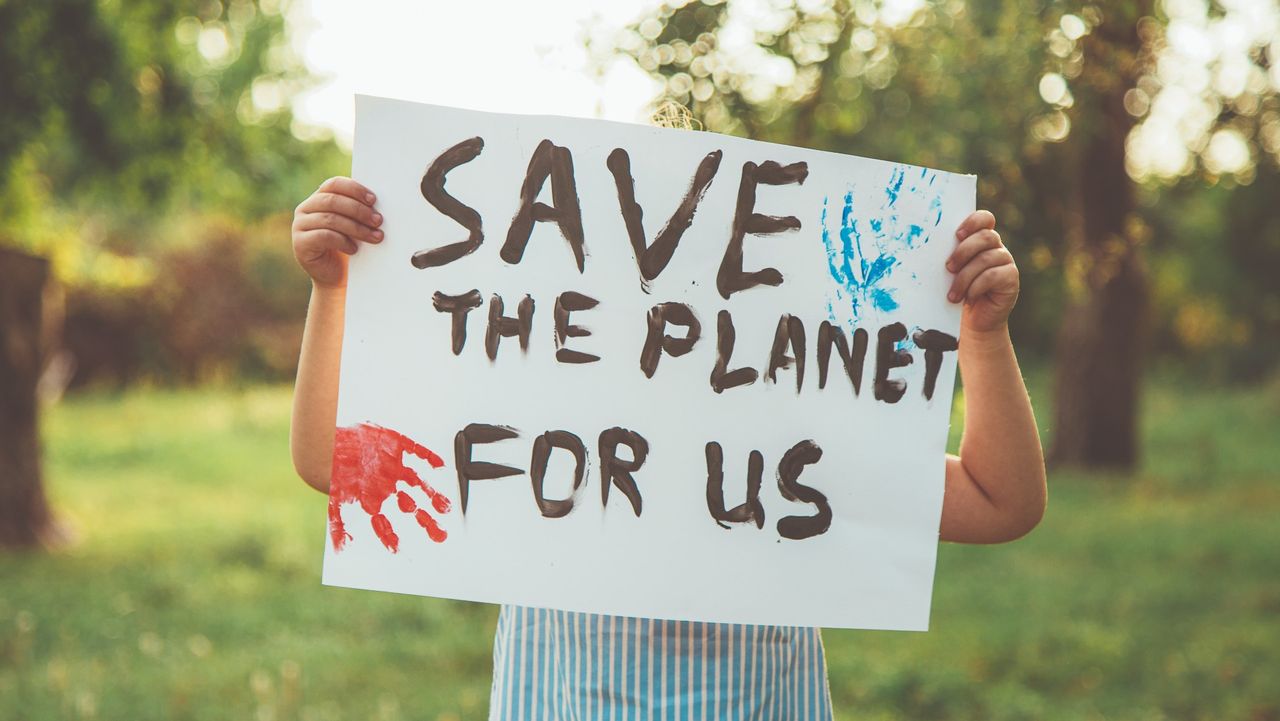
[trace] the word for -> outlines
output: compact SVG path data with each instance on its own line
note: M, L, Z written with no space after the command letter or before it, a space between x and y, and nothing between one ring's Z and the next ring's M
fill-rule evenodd
M528 472L535 502L541 514L548 518L565 517L574 508L579 490L586 480L587 450L582 438L566 430L550 430L534 438ZM833 512L825 495L818 490L800 483L798 479L805 467L818 462L824 453L811 439L798 442L784 454L777 467L778 490L786 500L815 506L817 512L808 516L786 516L776 523L778 535L793 540L800 540L822 534L829 528ZM611 488L615 487L627 498L636 517L641 517L643 502L634 474L645 464L649 451L648 441L635 431L614 426L601 432L597 442L602 506L607 507ZM749 452L745 500L732 508L725 508L724 490L723 451L718 442L708 442L705 447L707 471L706 502L711 518L723 528L730 529L729 523L753 523L762 530L766 519L760 499L764 458L758 450ZM477 446L518 438L519 432L508 426L472 423L456 433L454 445L461 510L467 513L471 482L504 478L524 474L523 470L514 466L477 460L472 456ZM545 491L545 478L551 453L556 449L569 453L574 461L572 490L566 498L549 498ZM627 447L630 459L619 455L619 448Z

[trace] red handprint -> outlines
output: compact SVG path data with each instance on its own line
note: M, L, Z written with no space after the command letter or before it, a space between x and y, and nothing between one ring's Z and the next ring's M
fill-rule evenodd
M395 493L401 511L414 517L434 542L443 542L448 535L430 514L418 507L413 498L403 491L396 491L397 481L423 489L437 513L449 512L451 501L427 484L410 468L405 465L402 455L407 451L425 460L435 469L445 465L438 455L401 433L372 423L361 423L350 427L338 427L336 431L329 499L329 530L335 551L341 551L351 536L346 531L340 515L340 506L356 501L371 518L372 527L384 546L394 553L398 550L399 539L381 509L385 500Z

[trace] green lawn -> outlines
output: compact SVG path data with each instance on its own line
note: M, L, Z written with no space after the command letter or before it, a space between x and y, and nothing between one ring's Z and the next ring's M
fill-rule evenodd
M49 483L54 503L79 536L74 545L50 555L0 555L0 719L474 719L485 717L495 607L321 587L318 579L325 520L324 499L294 478L287 455L288 388L137 392L72 397L46 417ZM1230 391L1168 381L1151 388L1146 402L1145 471L1129 479L1053 474L1049 512L1042 526L1022 542L996 547L945 546L941 551L930 633L825 632L833 696L842 719L1280 719L1280 385Z

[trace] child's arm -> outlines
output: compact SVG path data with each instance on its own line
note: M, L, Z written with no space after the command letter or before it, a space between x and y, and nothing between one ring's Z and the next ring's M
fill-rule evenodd
M339 365L343 330L348 256L357 252L360 242L376 243L382 241L381 216L373 208L375 197L368 189L348 178L330 178L297 208L292 227L292 243L296 259L312 278L312 290L301 349L292 408L290 446L295 469L305 483L322 492L328 492L332 465L339 377Z
M1020 285L1018 269L994 228L995 217L982 209L968 216L957 232L958 243L946 266L956 274L949 298L954 302L964 301L958 359L964 384L965 426L959 456L947 456L945 490L940 532L942 540L970 543L997 543L1016 539L1033 529L1043 516L1047 497L1045 465L1033 413L1008 333L1007 319L1017 299Z

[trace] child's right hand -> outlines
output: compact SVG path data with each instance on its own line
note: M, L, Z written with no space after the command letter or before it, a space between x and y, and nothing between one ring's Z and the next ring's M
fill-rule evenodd
M380 243L384 233L378 229L383 220L381 214L374 210L375 195L366 187L347 177L335 177L327 180L310 196L296 208L292 228L292 244L296 260L311 277L316 286L335 289L346 288L348 256L357 252L360 242Z

